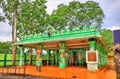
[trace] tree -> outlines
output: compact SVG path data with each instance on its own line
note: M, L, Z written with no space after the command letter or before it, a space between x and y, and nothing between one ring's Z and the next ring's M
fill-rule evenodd
M16 38L16 27L17 29L16 25L17 27L18 14L20 3L24 0L1 0L0 3L1 6L3 10L5 16L3 17L8 20L10 25L12 26L12 44L14 44L15 43L17 39ZM15 57L16 50L16 46L14 45L12 45L12 52L13 58L12 56L13 59L12 64L14 67L15 63L15 59L16 55Z
M11 54L11 44L12 46L11 42L0 42L0 53L3 53L7 51L7 53L10 52Z
M89 26L93 25L98 29L102 28L101 27L102 19L104 18L104 14L102 10L99 6L98 3L92 1L88 1L85 3L81 3L78 1L73 1L68 4L70 5L60 4L56 10L54 10L52 16L56 16L62 18L62 22L67 22L63 24L65 24L64 27L67 26L69 26L69 28L73 28L74 26L78 26L80 27L84 25ZM58 23L59 26L61 23ZM56 23L55 21L54 23Z
M32 1L27 1L22 4L20 8L21 8L21 13L19 14L18 21L19 21L18 25L18 29L17 33L18 37L20 37L24 35L33 34L35 32L39 33L43 31L44 29L45 31L45 28L47 24L46 25L46 20L48 15L46 13L46 9L45 11L46 7L45 5L46 1L44 0L37 0L35 1L34 1L30 2Z
M45 30L46 24L46 18L48 15L46 13L46 9L45 11L46 7L45 5L46 1L47 0L38 0L34 1L26 1L21 4L20 9L21 13L19 13L18 19L19 23L18 21L17 35L18 37L22 37L21 36L30 34L39 33ZM32 50L30 47L30 65L32 65Z
M5 21L4 17L0 14L0 21Z
M5 19L2 12L0 11L0 22L3 21L5 21ZM0 0L0 10L2 8L2 0Z
M65 27L66 24L67 26L66 22L67 24L66 20L65 20L60 16L55 15L51 15L49 18L48 23L53 26L54 26L55 29L62 30L60 29Z
M54 26L55 29L60 29L58 30L64 29L67 25L67 21L68 21L65 16L66 16L65 12L66 13L68 9L68 6L63 4L60 4L58 7L58 9L53 11L53 13L48 17L47 21L50 25ZM65 15L64 16L64 14L65 14Z
M106 42L107 46L108 45L111 49L113 45L113 35L111 30L106 29L102 29L100 32Z

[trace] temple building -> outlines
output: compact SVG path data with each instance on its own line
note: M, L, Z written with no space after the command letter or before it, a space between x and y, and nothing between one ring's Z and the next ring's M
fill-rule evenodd
M42 50L46 50L47 52L46 59L47 57L46 64L43 64L42 60L43 62L44 58L43 60L41 55L41 57L39 57L39 61L37 58L36 63L36 65L39 66L39 65L42 66L46 65L49 66L50 62L50 52L52 51L54 55L54 66L58 66L60 68L64 68L70 66L80 66L88 67L86 68L90 71L94 71L98 70L98 68L107 64L108 64L108 53L111 52L110 48L108 47L107 46L102 36L99 32L100 31L96 30L94 26L90 26L90 27L83 26L81 29L76 27L71 30L67 29L68 30L55 30L50 24L43 33L39 34L33 33L35 34L26 35L21 37L19 41L14 44L15 45L20 47L20 66L24 65L24 52L23 48L35 48L37 52L38 48L39 48L40 52ZM38 53L40 53L39 50ZM38 56L40 56L39 54Z

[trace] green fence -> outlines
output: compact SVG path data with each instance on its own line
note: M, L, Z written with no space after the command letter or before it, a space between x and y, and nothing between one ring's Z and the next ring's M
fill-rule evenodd
M0 66L3 66L1 67L6 66L12 66L12 54L7 54L5 55L4 53L0 53ZM29 54L26 54L26 58L23 60L27 63L24 64L29 65ZM20 60L20 55L18 54L16 54L16 65L19 65L19 60L20 62L19 58ZM34 54L32 60L33 65L35 65L36 57Z
M7 54L3 53L0 53L0 67L12 66L12 54L10 53L11 54L5 53ZM42 55L42 58L43 62L48 61L50 61L51 64L54 64L54 57L50 55L50 60L47 60L47 55ZM29 62L30 58L29 59L30 55L29 53L27 54L25 54L25 60L24 58L25 65L29 65L30 61ZM20 59L20 55L18 54L16 54L16 64L18 67ZM35 65L36 63L36 55L33 55L32 60L32 65Z

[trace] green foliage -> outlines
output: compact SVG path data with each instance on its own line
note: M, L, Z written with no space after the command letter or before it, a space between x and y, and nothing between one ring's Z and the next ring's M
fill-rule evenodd
M0 5L3 10L4 16L2 16L6 19L8 19L10 25L11 24L12 24L15 19L13 19L14 17L12 16L15 16L15 11L16 13L19 9L20 2L22 2L22 0L1 0Z
M55 29L61 30L61 28L64 28L67 22L65 19L60 16L55 15L51 15L49 18L48 23L52 25L52 27L53 25Z
M5 21L5 19L0 13L0 21Z
M11 52L11 44L12 46L11 42L0 42L0 53L9 52Z
M106 44L110 47L114 46L113 45L113 35L111 30L106 29L102 29L100 32L101 32L101 34L106 42Z
M98 3L92 1L88 1L85 3L81 3L78 1L73 1L68 4L70 5L60 4L57 9L58 10L54 10L52 15L51 16L51 17L56 16L61 18L61 22L58 22L58 20L55 20L56 18L51 19L54 21L52 21L53 23L50 22L50 24L56 23L55 24L56 26L60 26L62 27L64 23L64 27L63 28L65 28L67 26L69 26L69 28L73 28L74 26L78 26L80 27L84 25L88 26L92 26L90 25L97 27L95 28L100 29L101 27L102 20L104 16L104 14L102 10L99 6ZM63 23L63 24L60 23L64 22Z
M37 0L35 1L31 1L33 2L29 1L23 2L20 7L21 9L20 8L21 13L20 11L18 18L19 23L18 21L18 27L17 25L18 29L17 27L18 32L17 30L17 36L19 37L26 34L30 34L35 32L39 33L44 30L45 30L46 24L47 26L46 22L46 18L48 15L46 13L46 9L45 11L46 7L45 5L46 1L44 0Z
M0 53L0 60L4 60L4 54L2 53Z

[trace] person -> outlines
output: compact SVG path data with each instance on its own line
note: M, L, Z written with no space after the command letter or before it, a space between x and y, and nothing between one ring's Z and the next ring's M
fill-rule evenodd
M115 61L116 71L120 73L120 51L116 51L115 56Z
M41 59L41 56L40 56L42 52L43 51L39 48L41 47L38 47L37 52L37 60L36 71L40 72L41 68L40 70Z
M74 57L71 57L72 67L74 64Z
M39 47L38 46L37 53L37 61L40 61L41 57L40 57L42 50L41 51Z
M52 29L50 27L48 30L48 36L50 37L52 34Z
M118 44L115 44L112 48L115 53L114 56L115 65L116 69L116 72L120 72L120 43L116 43Z
M72 64L72 58L69 54L68 56L68 66L71 66Z
M80 62L78 62L80 66L83 66L83 60L82 62L83 58L81 52L78 57L79 61Z

